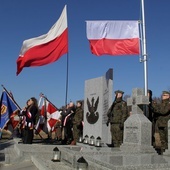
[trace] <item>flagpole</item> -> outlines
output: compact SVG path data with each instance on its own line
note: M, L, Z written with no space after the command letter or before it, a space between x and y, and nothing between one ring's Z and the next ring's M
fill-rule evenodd
M69 76L68 78L69 70L69 54L67 51L67 62L66 65L67 63L66 70L66 88L65 101L65 107L67 105L68 91L68 80ZM68 41L68 35L67 37L67 43ZM67 9L67 4L66 6L66 11ZM67 20L67 24L68 26L68 22ZM70 50L66 50L68 51ZM66 13L66 15L67 15L67 14ZM68 48L68 47L67 46L67 48Z
M41 93L40 96L42 97L48 102L56 109L58 109L46 96L45 97L43 93Z
M146 46L146 42L145 27L145 20L144 5L144 0L141 0L142 14L142 34L143 32L142 36L143 35L142 39L143 49L142 53L144 65L144 88L145 96L147 96L148 84L148 75L147 71L148 73L147 63L147 59Z
M69 57L67 52L67 66L66 70L67 68L66 73L66 92L65 96L66 94L65 99L65 107L67 104L68 90L68 80L69 66Z

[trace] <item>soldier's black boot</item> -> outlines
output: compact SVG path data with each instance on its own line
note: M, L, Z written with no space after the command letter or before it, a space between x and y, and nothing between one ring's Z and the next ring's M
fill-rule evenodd
M111 144L107 144L108 147L114 147L114 144L112 140Z

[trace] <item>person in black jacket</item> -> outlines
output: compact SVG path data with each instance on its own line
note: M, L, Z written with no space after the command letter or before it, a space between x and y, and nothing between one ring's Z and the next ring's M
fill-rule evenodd
M68 108L67 106L67 110L66 111L61 113L61 115L62 115L64 119L63 118L63 123L64 137L64 141L67 143L65 144L70 144L73 139L73 135L72 128L73 127L72 120L75 113L75 104L72 102L70 102Z
M26 144L32 144L33 139L34 135L34 131L33 133L35 122L36 124L36 115L37 115L39 111L37 101L37 99L33 97L31 98L27 101L27 105L22 111L22 115L26 116L25 117L24 135L23 139L23 143Z

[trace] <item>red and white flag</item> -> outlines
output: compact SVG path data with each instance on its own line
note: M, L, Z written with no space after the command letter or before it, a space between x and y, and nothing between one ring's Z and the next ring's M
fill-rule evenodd
M98 56L105 55L138 55L140 52L139 48L140 44L139 35L139 28L138 21L87 21L86 24L87 39L89 40L92 54L94 54Z
M50 101L45 100L46 103L42 106L41 112L41 116L44 116L47 120L46 119L47 125L46 123L48 131L48 132L53 131L57 122L60 121L60 112L54 105L49 102Z
M18 58L17 61L17 75L21 72L24 67L42 66L56 61L63 55L67 53L68 53L68 36L67 19L67 15L66 6L65 6L60 17L56 23L51 27L47 34L42 35L38 37L32 38L24 41Z

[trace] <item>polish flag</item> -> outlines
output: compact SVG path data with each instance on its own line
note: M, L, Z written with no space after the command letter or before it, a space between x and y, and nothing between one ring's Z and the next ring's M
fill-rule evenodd
M24 67L42 66L57 61L60 57L68 52L68 36L67 19L67 15L66 6L65 6L60 17L56 23L50 29L47 34L42 35L38 37L32 38L24 41L18 58L17 61L17 75L21 72Z
M139 28L138 21L87 21L86 24L87 39L89 40L92 54L94 54L98 56L105 55L137 55L140 53L139 50L140 41L139 40Z

